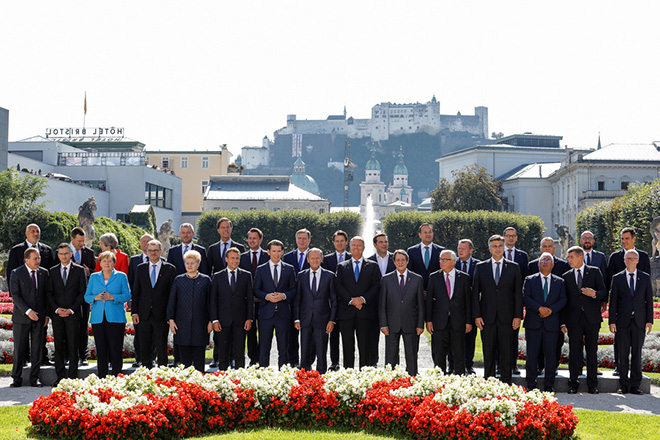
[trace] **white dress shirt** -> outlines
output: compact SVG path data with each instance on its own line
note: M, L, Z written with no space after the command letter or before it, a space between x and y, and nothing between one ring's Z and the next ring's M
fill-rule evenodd
M384 276L387 272L387 267L390 259L389 254L385 254L387 255L385 257L381 257L378 253L376 253L376 257L379 268L382 276Z

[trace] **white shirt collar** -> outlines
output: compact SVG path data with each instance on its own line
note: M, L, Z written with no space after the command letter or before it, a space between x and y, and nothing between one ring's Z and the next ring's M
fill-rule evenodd
M231 283L231 278L232 270L227 267L227 274L229 283ZM238 267L233 271L236 275L236 280L238 277Z
M355 262L358 261L360 266L362 266L364 258L364 256L363 256L358 260L357 260L354 258L353 257L351 258L352 262L351 264L354 266L355 266Z
M160 258L159 261L157 263L153 263L149 260L148 259L148 263L150 267L150 270L154 264L156 265L159 270L162 265L162 261Z
M637 274L637 270L636 268L634 272L629 272L626 268L626 273L628 280L630 276L630 274L633 274L634 276L635 279Z
M429 252L432 252L433 250L433 242L429 243L431 244L425 245L422 241L419 246L420 246L420 250L423 252L425 252L425 248L428 246L429 248Z
M39 245L39 241L34 245L33 245L27 240L25 240L26 245L29 247L33 247L38 249Z
M402 275L404 276L404 280L407 280L408 276L408 269L406 269L403 273L403 274L401 273L397 270L395 270L397 277L398 280L400 280Z

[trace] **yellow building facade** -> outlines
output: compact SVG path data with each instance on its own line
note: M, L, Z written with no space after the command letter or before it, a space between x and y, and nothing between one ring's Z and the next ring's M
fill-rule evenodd
M172 172L182 179L182 222L190 222L194 224L203 211L204 195L209 184L211 175L227 175L232 154L228 150L225 144L217 150L193 151L145 151L146 161L148 165ZM174 225L175 230L179 225Z

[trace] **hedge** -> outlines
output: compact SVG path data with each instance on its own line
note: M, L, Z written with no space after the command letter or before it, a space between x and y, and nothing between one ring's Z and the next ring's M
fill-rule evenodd
M358 214L349 212L329 213L320 214L303 210L283 210L275 212L266 210L230 211L213 210L202 214L197 223L196 236L199 244L206 247L218 241L219 237L216 226L218 219L225 217L231 219L233 226L232 239L241 243L246 243L248 230L253 227L259 228L264 234L263 248L271 239L277 239L283 242L285 251L296 248L295 237L295 232L303 227L309 229L312 235L311 247L319 247L325 252L333 252L332 235L338 229L345 230L350 237L360 233L363 218Z
M612 201L603 202L582 210L576 218L576 231L591 230L595 235L598 248L607 254L620 249L620 232L622 228L629 226L635 228L637 237L635 246L640 249L651 252L652 238L649 227L654 217L660 215L660 178L652 182L644 184L634 184L630 186L627 194Z
M505 228L509 226L516 228L518 235L517 248L533 254L538 253L540 241L544 235L545 227L540 217L507 212L489 211L474 211L466 212L444 211L438 211L433 213L411 212L405 212L388 215L383 222L383 230L388 236L391 249L400 248L405 249L420 242L418 230L420 224L427 222L433 226L434 232L434 242L444 247L455 250L460 239L465 238L471 239L475 245L475 258L489 258L488 239L493 234L502 234Z
M140 227L150 234L150 235L155 236L157 232L157 222L155 212L153 206L149 205L147 212L130 212L130 223Z

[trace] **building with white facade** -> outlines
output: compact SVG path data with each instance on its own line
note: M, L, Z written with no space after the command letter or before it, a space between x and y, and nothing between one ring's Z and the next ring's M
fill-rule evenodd
M4 170L8 168L8 123L9 111L6 109L0 107L0 171Z
M244 146L241 150L241 165L247 170L252 170L257 168L260 166L267 166L269 162L270 147L272 143L267 136L263 137L261 146Z

